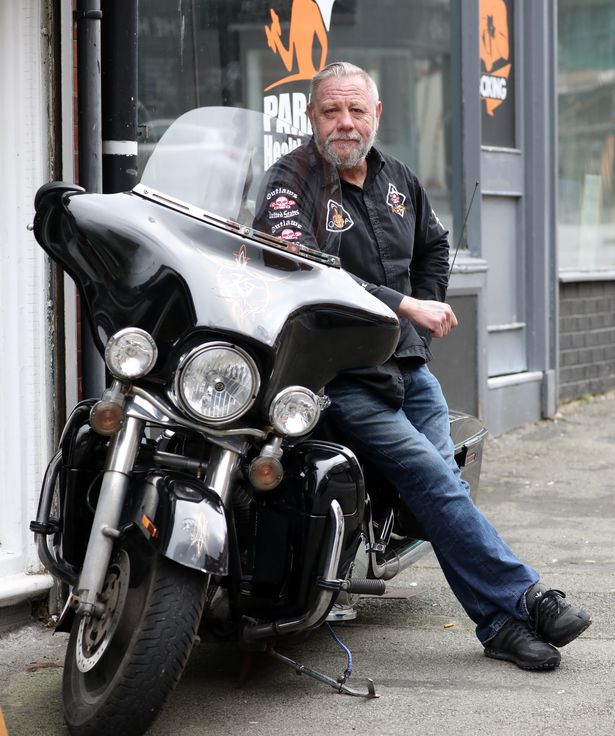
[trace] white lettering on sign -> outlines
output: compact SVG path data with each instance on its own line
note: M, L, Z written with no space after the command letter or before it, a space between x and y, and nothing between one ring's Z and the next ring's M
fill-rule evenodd
M299 133L311 135L312 131L311 125L307 115L307 96L302 93L282 93L278 95L268 95L263 98L264 124L264 167L266 171L277 159L293 150L301 144L302 140L295 135ZM287 134L288 138L283 142L274 139L274 132L278 134ZM275 131L272 130L273 126L271 118L276 118Z
M289 136L284 142L274 141L272 134L265 134L264 139L264 166L265 170L269 169L280 157L288 153L301 145L301 139Z
M507 96L507 80L503 77L487 75L482 75L480 79L480 94L482 98L487 99L505 100Z
M278 95L266 95L263 100L263 110L265 114L273 118L277 118L276 132L291 133L291 127L305 134L311 135L312 129L307 114L307 96L302 93L282 93ZM265 118L265 132L271 132L271 121Z

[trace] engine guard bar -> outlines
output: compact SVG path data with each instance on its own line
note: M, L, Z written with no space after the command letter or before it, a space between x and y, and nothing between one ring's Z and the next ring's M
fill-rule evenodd
M242 634L245 642L250 643L270 637L304 631L317 625L326 614L330 606L335 591L321 588L311 609L304 613L300 618L279 620L267 623L247 624L244 628ZM321 579L329 580L335 578L338 570L342 547L345 525L343 512L339 503L334 498L331 502L329 515L332 523L328 551Z
M36 520L30 523L30 530L34 532L39 558L43 564L53 576L62 580L72 587L78 581L78 572L66 562L51 552L48 537L58 531L58 525L50 521L51 510L57 478L62 465L62 452L60 449L53 457L48 466L42 484Z

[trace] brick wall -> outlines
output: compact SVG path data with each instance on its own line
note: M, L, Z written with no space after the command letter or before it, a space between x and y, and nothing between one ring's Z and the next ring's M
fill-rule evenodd
M615 387L615 281L593 281L589 282L561 282L560 287L560 321L559 325L560 339L560 400L572 399L588 393L600 393Z

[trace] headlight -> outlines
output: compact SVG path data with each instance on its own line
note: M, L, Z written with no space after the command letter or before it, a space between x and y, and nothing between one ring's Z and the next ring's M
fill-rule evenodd
M198 419L213 423L222 423L231 421L243 415L252 405L257 395L260 383L257 368L252 358L246 353L238 348L226 343L209 343L193 350L181 359L175 382L176 395L185 410Z
M112 375L119 379L130 380L138 379L151 371L157 359L157 347L152 337L146 331L131 327L120 330L111 337L107 343L105 350L105 362Z
M320 416L321 408L328 403L326 399L322 400L309 389L298 386L293 386L285 389L276 395L270 406L270 420L274 428L281 434L289 436L300 436L309 432L316 426Z

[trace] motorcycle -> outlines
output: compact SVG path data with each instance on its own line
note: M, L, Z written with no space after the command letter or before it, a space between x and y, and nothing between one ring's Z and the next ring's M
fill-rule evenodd
M284 192L266 205L279 220L282 237L270 236L253 227L267 169L276 157L302 143L305 137L285 123L251 111L228 108L200 108L177 118L152 151L139 183L130 193L89 194L74 184L51 182L36 194L34 232L39 245L74 279L110 379L101 396L80 401L71 413L43 481L36 520L31 523L42 562L68 593L56 630L70 632L62 685L65 719L73 735L144 734L179 680L201 626L216 635L234 638L242 649L266 651L282 662L350 695L376 696L372 681L362 690L348 684L349 670L337 680L302 665L275 650L287 638L309 632L326 623L339 596L382 595L389 581L430 547L396 494L339 439L322 429L328 401L322 389L341 371L385 361L396 347L398 318L339 267L334 232L319 250L293 238L293 199ZM456 413L450 417L458 462L475 495L478 486L484 429L475 418ZM338 181L324 187L322 213Z

